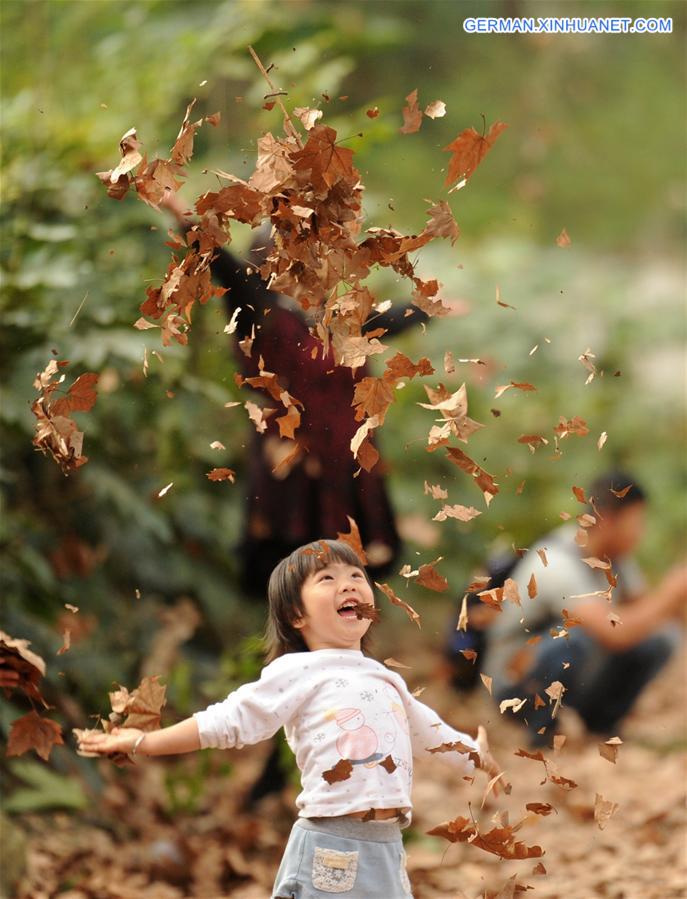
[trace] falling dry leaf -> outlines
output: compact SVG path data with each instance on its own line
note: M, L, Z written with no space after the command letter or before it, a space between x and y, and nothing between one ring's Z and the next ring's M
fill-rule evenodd
M430 563L424 564L420 566L418 576L415 583L428 589L438 592L442 592L449 588L447 579L436 571L435 567L442 557L440 557Z
M411 666L406 665L400 662L392 657L390 657L384 660L384 664L388 665L390 667L409 669Z
M432 520L439 521L444 521L450 518L456 519L465 522L469 521L483 513L471 506L456 505L446 505L434 516Z
M483 808L487 798L489 794L494 788L498 781L505 775L505 771L501 771L490 779L483 793L482 799L480 804L480 808Z
M609 800L605 799L602 795L597 793L595 797L594 814L594 818L601 830L603 830L611 817L619 808L619 804Z
M321 117L323 114L322 110L315 109L304 107L295 107L293 113L302 123L306 131L310 131Z
M560 247L567 247L571 245L571 241L566 229L564 227L559 234L556 239L556 244Z
M463 597L456 630L466 631L469 623L469 617L467 607L467 593Z
M217 467L219 468L214 468L205 475L210 481L221 481L228 480L233 484L235 481L235 472L229 468L223 467Z
M65 629L63 633L63 644L57 651L56 655L62 655L70 649L71 645L71 632L69 629Z
M64 474L68 474L87 462L88 458L82 454L83 440L83 432L79 431L75 422L71 417L72 413L89 411L95 403L97 396L95 389L99 376L94 373L83 374L72 383L66 395L56 399L54 395L66 377L63 373L54 381L60 370L69 364L67 360L58 361L52 358L42 373L38 373L33 383L34 388L39 391L39 396L32 404L31 411L37 419L33 445L45 454L50 454L59 465Z
M362 544L358 527L355 521L351 516L347 516L350 528L350 533L338 532L336 539L345 542L351 547L361 560L364 566L368 564L368 560Z
M422 111L419 109L417 99L417 88L406 97L406 105L403 109L403 116L404 124L400 129L400 133L405 134L409 134L417 132L420 128L422 123Z
M31 749L35 750L41 758L48 762L53 746L64 744L61 733L61 729L58 723L47 718L42 717L33 709L32 711L14 720L11 725L6 752L6 757L19 756Z
M412 622L413 621L419 628L421 627L420 616L410 605L397 596L388 584L381 584L375 581L376 586L386 595L393 604L398 606L404 610Z
M468 179L491 148L498 137L508 126L502 122L495 122L490 128L486 136L480 135L475 129L471 127L463 131L448 145L443 150L452 153L445 182L445 186L449 186L459 178Z
M426 832L430 835L440 836L452 842L462 842L470 844L505 859L519 859L543 856L543 849L539 846L528 846L522 842L516 840L514 836L514 830L511 826L496 827L486 833L480 833L474 823L468 819L460 816L453 820L445 822Z
M616 736L602 743L598 744L599 753L603 758L612 763L615 764L617 759L617 755L619 747L623 742L620 738Z
M513 713L517 713L525 704L527 702L527 698L522 699L516 698L502 700L499 705L499 709L502 715L507 709L512 709Z
M429 103L424 110L424 114L432 119L443 117L446 113L446 104L440 100L436 100Z
M532 802L525 805L526 809L533 812L535 814L543 816L547 816L553 812L558 812L551 804L547 803Z

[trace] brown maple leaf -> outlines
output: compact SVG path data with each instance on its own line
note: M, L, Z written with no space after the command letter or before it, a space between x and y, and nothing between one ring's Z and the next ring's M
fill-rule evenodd
M350 533L338 532L336 539L347 543L359 557L363 565L368 565L368 560L362 544L358 527L355 521L351 516L347 516L350 528Z
M447 187L460 178L468 179L491 148L498 137L508 126L502 122L495 122L490 128L486 137L480 134L472 127L464 130L448 145L442 149L452 154L449 164L448 172L444 183Z
M416 579L415 583L428 589L438 592L442 592L448 589L448 582L446 578L435 570L435 567L442 558L441 556L432 562L424 564L419 567L419 573Z
M42 717L34 710L13 721L11 725L6 752L6 756L18 756L33 748L40 757L48 761L53 745L63 745L64 741L61 734L61 729L58 723L47 718Z
M313 188L316 194L325 192L340 180L350 178L353 173L353 151L336 143L337 134L335 130L325 125L316 125L310 130L308 140L304 147L291 155L294 169L299 182Z

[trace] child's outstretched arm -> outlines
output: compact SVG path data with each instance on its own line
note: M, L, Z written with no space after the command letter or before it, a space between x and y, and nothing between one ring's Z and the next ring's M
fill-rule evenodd
M136 728L114 728L107 734L94 731L82 732L79 736L79 750L87 753L110 754L117 752L129 754L136 750L136 755L156 756L178 754L196 751L201 748L199 732L195 719L191 717L171 726L154 731L143 731Z
M201 748L242 748L270 738L291 719L303 701L302 672L299 668L298 660L294 661L293 654L288 654L275 660L263 669L259 680L245 684L232 692L223 700L212 704L204 710L195 712L193 716L198 726Z
M154 731L145 732L134 728L115 728L108 734L85 732L79 733L79 749L100 754L118 752L131 753L136 748L136 755L152 756L185 753L207 748L238 748L260 742L274 735L297 711L302 701L302 687L299 688L299 673L297 665L287 655L277 659L263 669L259 680L245 684L232 692L223 700L213 704L177 724Z
M408 721L409 730L414 756L419 757L431 755L464 774L471 774L474 770L476 761L480 762L480 746L477 740L465 733L457 730L448 725L433 709L417 699L410 693L402 677L398 676L398 682L402 685L401 692ZM447 748L455 743L455 748ZM439 748L446 746L445 751Z
M492 778L502 771L490 753L485 728L479 725L477 739L451 727L431 708L417 699L409 692L404 680L399 674L398 679L402 687L402 695L407 715L414 757L431 755L466 776L472 774L476 767L482 769ZM498 794L498 784L494 785L494 794Z

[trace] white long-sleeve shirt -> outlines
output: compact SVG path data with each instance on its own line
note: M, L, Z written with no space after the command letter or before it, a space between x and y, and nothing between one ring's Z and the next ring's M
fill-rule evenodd
M271 738L282 726L301 773L302 791L295 801L301 817L326 817L379 808L399 808L402 827L411 821L412 759L446 743L459 742L480 753L475 739L449 726L429 707L412 696L402 676L356 650L322 649L314 651L284 654L263 668L259 680L240 686L223 700L195 713L202 748L239 748ZM466 753L455 750L438 752L433 756L468 777L476 766ZM350 775L330 783L324 775L337 765Z

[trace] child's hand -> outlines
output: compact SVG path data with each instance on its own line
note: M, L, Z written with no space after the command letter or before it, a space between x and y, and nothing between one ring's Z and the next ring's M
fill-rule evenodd
M145 732L136 728L125 728L115 727L108 733L92 730L75 730L78 742L77 752L82 755L106 755L119 752L128 754L132 751L136 739Z
M476 741L480 748L480 757L481 761L480 766L492 779L502 773L502 769L492 755L489 749L487 734L486 729L481 725L479 725ZM511 790L511 785L502 778L494 783L493 790L494 795L497 796L502 790L509 794Z

